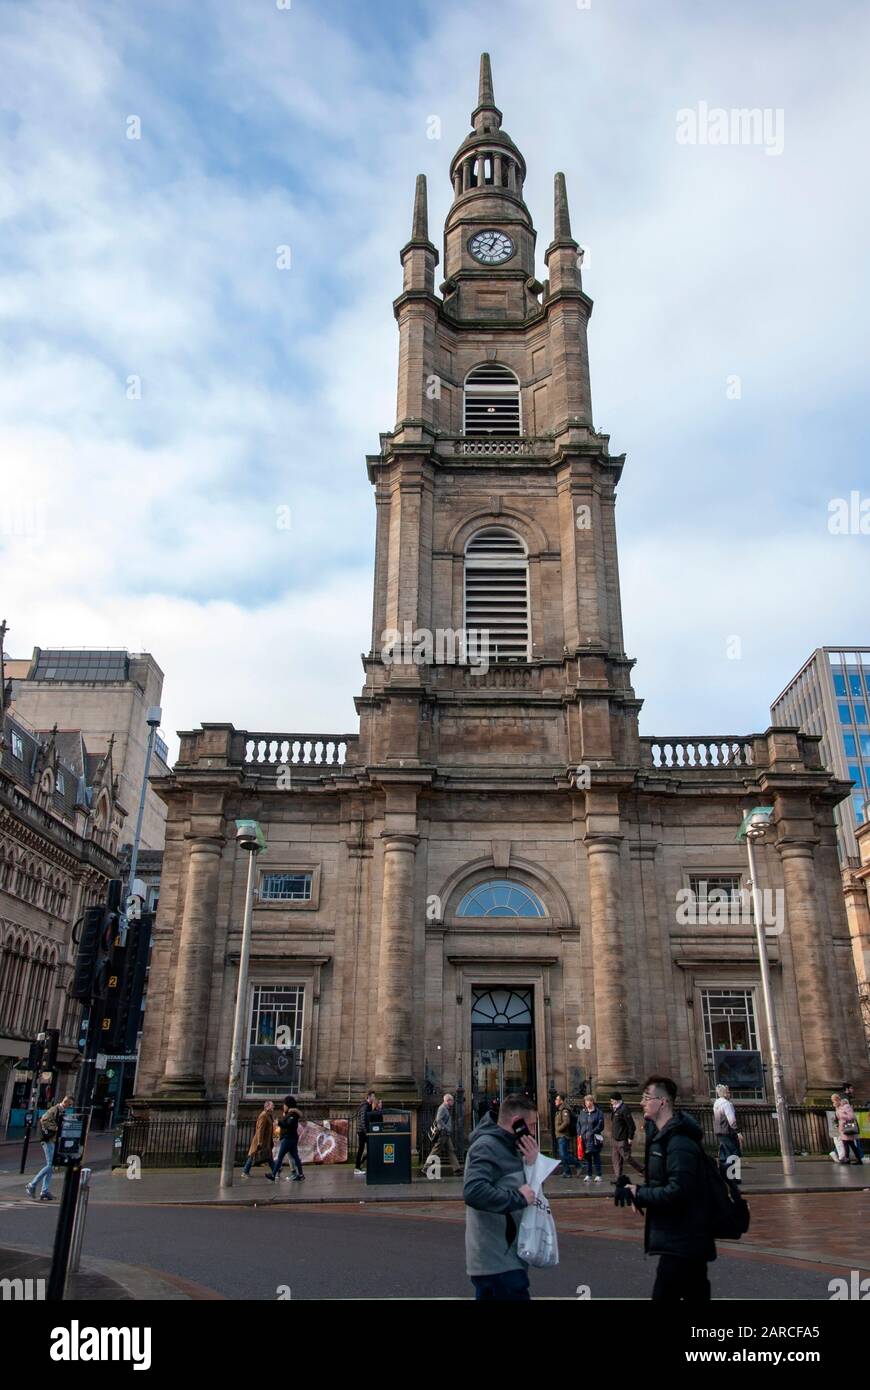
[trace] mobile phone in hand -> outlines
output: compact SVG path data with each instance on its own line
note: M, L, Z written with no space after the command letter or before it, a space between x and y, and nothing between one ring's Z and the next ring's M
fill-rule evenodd
M512 1125L512 1129L518 1142L522 1137L533 1137L524 1119L520 1117L515 1120Z

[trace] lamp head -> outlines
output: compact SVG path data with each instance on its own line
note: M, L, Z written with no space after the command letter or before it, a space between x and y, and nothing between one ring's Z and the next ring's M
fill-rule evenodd
M236 823L236 842L243 849L253 853L257 853L266 848L266 841L262 829L257 821L250 819L238 819Z

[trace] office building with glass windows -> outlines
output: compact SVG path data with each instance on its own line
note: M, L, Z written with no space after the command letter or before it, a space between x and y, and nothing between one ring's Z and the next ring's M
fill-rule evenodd
M870 818L870 721L870 646L848 648L824 647L815 650L771 706L771 720L778 725L793 725L802 731L819 737L823 765L842 780L852 782L851 794L837 805L834 812L841 860L844 864L857 863L856 829Z
M397 419L367 463L377 514L372 629L354 730L338 733L251 732L215 722L181 733L178 763L154 783L167 804L166 844L139 1075L139 1105L159 1113L221 1116L225 1103L249 861L234 839L236 818L259 820L268 846L257 858L243 1087L250 1115L263 1095L292 1089L312 1116L347 1113L369 1087L414 1110L441 1089L463 1090L467 1124L509 1090L528 1090L544 1108L549 1090L635 1096L652 1070L675 1076L684 1100L708 1100L726 1074L739 1100L770 1101L770 1075L754 925L745 910L746 855L736 836L747 807L773 806L773 832L758 851L760 880L774 906L766 937L789 1100L825 1098L849 1075L863 1092L870 1086L832 814L849 789L822 765L819 734L775 727L760 733L640 736L631 657L624 652L615 515L616 490L626 461L593 424L587 334L592 303L581 284L580 248L571 231L564 176L555 175L553 232L537 279L532 218L524 198L525 158L502 127L486 58L471 129L451 161L442 282L436 292L437 249L429 238L426 180L419 176L396 311L399 336Z

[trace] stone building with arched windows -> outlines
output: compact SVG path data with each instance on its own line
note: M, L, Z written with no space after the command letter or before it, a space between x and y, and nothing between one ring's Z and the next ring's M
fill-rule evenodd
M79 1056L81 1006L65 994L74 963L73 926L88 905L105 900L108 880L118 873L117 847L125 812L118 799L111 744L103 755L88 754L81 731L36 732L20 715L4 714L0 720L0 1134L19 1132L29 1089L21 1074L31 1040L46 1026L60 1031L57 1087L72 1087Z
M770 918L766 940L790 1100L827 1096L849 1075L866 1090L868 1074L831 811L849 790L820 765L819 741L788 726L742 735L640 737L631 658L624 652L615 521L616 490L625 462L593 424L587 339L591 301L584 290L562 174L555 177L554 220L543 283L535 277L535 231L523 194L525 159L502 127L486 58L471 129L449 166L454 198L444 226L444 281L434 288L439 254L429 237L425 179L418 178L410 239L402 249L403 289L394 304L400 339L397 421L367 465L378 509L372 635L356 731L340 734L250 732L215 723L182 734L177 765L155 784L168 806L165 856L139 1076L140 1098L156 1107L219 1112L225 1097L248 859L233 840L234 818L256 817L269 842L259 859L247 1012L245 1095L250 1101L291 1087L321 1112L357 1099L368 1086L413 1105L432 1087L464 1085L471 1111L510 1088L635 1092L649 1070L672 1073L686 1099L707 1100L727 1058L738 1098L771 1099L757 954L738 828L748 807L772 806L774 830L758 855ZM284 1083L268 1072L276 1041L294 1048Z

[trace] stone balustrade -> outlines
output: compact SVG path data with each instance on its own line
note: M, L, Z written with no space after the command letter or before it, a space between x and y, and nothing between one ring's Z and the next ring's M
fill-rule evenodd
M274 733L247 733L244 737L244 765L288 765L296 767L342 768L348 760L348 752L354 750L358 743L358 735L326 735Z
M502 438L487 436L462 436L446 441L439 441L438 452L467 457L543 456L552 451L552 446L531 439L514 437Z
M641 767L655 769L689 771L731 770L753 768L759 765L759 742L764 749L764 740L752 735L730 736L697 736L645 737L640 739Z

